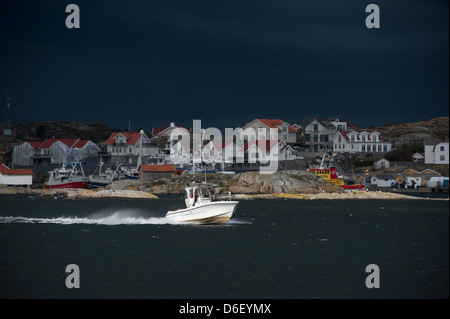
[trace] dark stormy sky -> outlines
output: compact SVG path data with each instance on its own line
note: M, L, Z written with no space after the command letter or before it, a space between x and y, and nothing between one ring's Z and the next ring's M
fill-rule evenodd
M190 127L193 119L201 119L204 127L238 127L255 118L280 118L290 123L306 123L314 117L340 117L360 126L378 125L393 122L409 122L449 115L449 4L447 0L398 1L272 0L171 0L87 1L75 0L35 1L1 0L0 8L0 89L11 89L12 107L10 118L14 124L50 120L101 122L117 128L126 128L130 119L132 129L159 127L171 122ZM365 27L366 5L377 3L381 11L381 29L369 29ZM80 29L67 29L65 7L73 2L81 8ZM0 120L4 121L5 98L2 94Z

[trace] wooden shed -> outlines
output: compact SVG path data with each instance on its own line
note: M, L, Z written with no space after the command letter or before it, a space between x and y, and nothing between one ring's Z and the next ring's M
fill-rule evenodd
M152 180L170 177L170 176L175 175L174 174L176 170L174 165L173 164L161 165L152 165L142 164L139 168L139 175L140 179L152 179Z

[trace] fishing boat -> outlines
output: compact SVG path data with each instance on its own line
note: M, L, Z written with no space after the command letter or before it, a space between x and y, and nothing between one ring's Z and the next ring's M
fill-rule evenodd
M97 188L106 186L111 183L118 178L118 174L114 171L112 169L108 169L102 170L104 164L101 160L99 164L99 165L96 169L92 175L89 175L89 181L91 188Z
M72 188L87 188L89 184L88 177L85 176L83 169L80 163L71 164L70 170L64 162L61 167L49 172L49 176L48 181L43 185L47 189Z
M126 179L139 179L139 172L137 168L128 166L123 166L119 169L121 169L121 172Z
M208 187L212 184L202 183L200 184L194 184L185 188L185 200L186 208L167 212L165 218L178 222L183 222L196 223L206 225L219 225L227 223L232 217L239 201L231 201L231 197L229 201L212 201L210 192Z
M319 176L326 181L339 186L345 190L361 190L365 189L365 185L359 184L354 184L346 183L342 177L339 177L334 167L329 167L331 168L311 168L307 170Z
M323 179L328 182L339 186L345 190L345 191L362 190L366 189L365 185L359 184L354 184L344 181L343 177L338 175L335 167L326 167L325 162L328 159L324 153L320 166L315 168L309 168L308 171L315 174L319 176Z

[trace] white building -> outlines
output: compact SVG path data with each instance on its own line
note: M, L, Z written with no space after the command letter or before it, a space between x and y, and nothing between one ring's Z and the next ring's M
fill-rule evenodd
M435 140L424 140L424 164L449 164L449 141Z
M100 152L100 148L96 144L89 140L73 139L47 139L42 142L25 142L22 144L14 147L12 158L13 165L35 165L52 163L53 164L59 164L77 161L82 161L91 156L96 156Z
M305 127L305 145L310 148L314 152L327 151L331 151L333 148L333 138L338 131L349 131L355 129L350 123L345 120L340 119L316 118Z
M424 153L420 153L416 152L417 153L414 153L411 157L414 163L415 162L424 162Z
M27 186L32 185L33 171L30 169L11 169L4 164L0 164L0 184L11 186Z
M142 141L142 151L141 156L143 157L154 156L158 155L158 150L156 144L151 143L149 139L144 132L141 137L141 132L113 132L105 143L107 147L107 152L111 157L111 161L114 163L124 163L132 164L137 161L139 154Z
M386 159L384 158L380 158L374 162L374 169L379 169L388 168L390 166L390 162Z
M395 176L391 174L379 174L377 175L373 175L371 179L371 185L373 185L379 187L393 187L391 186L395 185Z
M298 131L291 126L286 122L280 119L256 119L246 124L243 128L244 132L248 128L253 128L255 133L253 136L248 136L248 141L257 140L255 139L263 140L267 140L271 139L270 134L270 128L275 129L278 135L276 138L286 143L296 143L297 135ZM265 135L258 136L259 132L258 128L266 129Z
M333 155L340 153L374 153L372 154L381 153L386 153L391 151L391 143L383 141L381 137L379 132L368 130L361 130L347 131L343 130L336 133L333 138Z

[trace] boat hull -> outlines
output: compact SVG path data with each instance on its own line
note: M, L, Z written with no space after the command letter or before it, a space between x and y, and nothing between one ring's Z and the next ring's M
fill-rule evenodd
M205 225L219 225L227 223L232 217L236 208L238 201L218 201L198 205L193 207L178 210L174 211L170 211L166 214L166 218L174 221L179 222L195 223Z
M88 188L88 182L87 180L85 181L77 181L64 183L52 184L45 184L45 189L53 189L72 188Z
M366 188L365 185L357 184L353 184L355 185L341 185L342 188L347 191L348 190L364 190Z
M110 184L110 182L104 182L90 181L90 184L91 188L99 188L104 187Z

